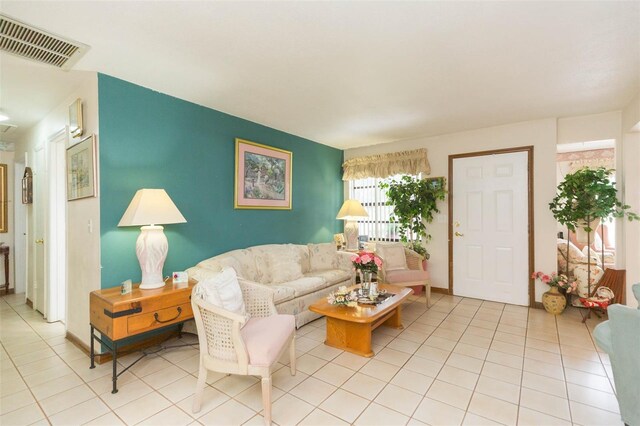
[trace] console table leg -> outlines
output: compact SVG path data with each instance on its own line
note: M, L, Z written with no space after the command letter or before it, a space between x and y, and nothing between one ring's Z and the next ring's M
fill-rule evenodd
M90 361L91 361L90 365L90 369L94 369L95 368L95 364L94 360L95 360L94 339L94 328L92 324L90 327L91 334L90 337Z
M185 323L179 323L178 326L178 338L181 339L182 337L182 332L184 324Z
M113 344L112 359L112 364L113 368L112 375L113 388L111 393L114 394L118 392L117 385L117 344L114 340Z

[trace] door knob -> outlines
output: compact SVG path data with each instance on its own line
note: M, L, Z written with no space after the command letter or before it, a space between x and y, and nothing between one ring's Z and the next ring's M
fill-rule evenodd
M465 235L464 234L457 231L456 231L454 235L457 237L461 237Z
M42 244L44 243L44 239L38 239L34 242L37 244Z

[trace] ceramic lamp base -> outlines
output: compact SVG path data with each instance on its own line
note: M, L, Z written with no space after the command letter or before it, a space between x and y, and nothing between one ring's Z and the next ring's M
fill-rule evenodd
M140 265L142 273L142 277L140 289L154 289L163 287L165 283L162 275L163 267L168 251L168 242L161 226L150 225L152 226L141 226L141 232L136 243L136 252Z
M344 233L346 242L346 246L347 250L358 250L359 246L358 237L358 225L356 221L346 220L344 226Z

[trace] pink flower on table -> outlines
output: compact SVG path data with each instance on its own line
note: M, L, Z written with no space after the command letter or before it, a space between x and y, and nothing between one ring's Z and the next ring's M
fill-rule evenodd
M544 283L549 283L551 279L549 275L544 274L541 278L541 281Z
M369 254L365 254L361 256L361 259L362 263L369 263L372 259L372 258Z
M353 263L357 263L360 264L361 262L361 258L358 256L353 256L351 259Z
M375 264L379 267L383 266L382 265L382 260L378 257L376 256L374 259Z

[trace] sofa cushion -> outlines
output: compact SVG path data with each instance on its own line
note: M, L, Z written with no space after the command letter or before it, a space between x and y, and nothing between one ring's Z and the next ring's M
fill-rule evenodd
M256 267L256 281L268 285L273 283L271 260L276 257L285 258L292 257L294 252L291 244L268 244L266 245L255 246L245 250L251 253Z
M278 304L292 299L295 297L295 293L294 289L289 287L278 285L273 285L268 287L274 291L274 304Z
M195 292L196 295L209 303L226 310L241 315L246 315L245 306L241 289L234 268L226 267L219 272L213 273L203 281L198 282Z
M387 271L385 278L385 283L392 284L396 283L419 282L425 282L429 280L429 271L403 269L405 270L397 270Z
M302 270L298 253L294 250L289 249L286 253L270 252L267 255L271 278L270 282L276 284L295 280L302 277Z
M325 280L326 285L332 285L340 283L351 280L352 274L349 272L343 270L333 269L328 270L309 272L304 277L319 277Z
M326 287L327 286L326 282L323 278L317 277L304 277L296 280L285 283L280 284L280 286L288 287L294 290L294 297L299 297Z
M295 331L295 317L292 315L283 315L279 314L266 317L249 319L240 332L249 356L249 364L256 366L269 366L275 363L278 359L279 355L287 341Z
M332 243L312 244L308 244L310 260L310 272L335 268L337 262L336 255L337 249L335 243L331 242Z
M378 243L376 246L376 253L383 261L383 265L385 272L407 268L406 258L404 246L400 243Z

